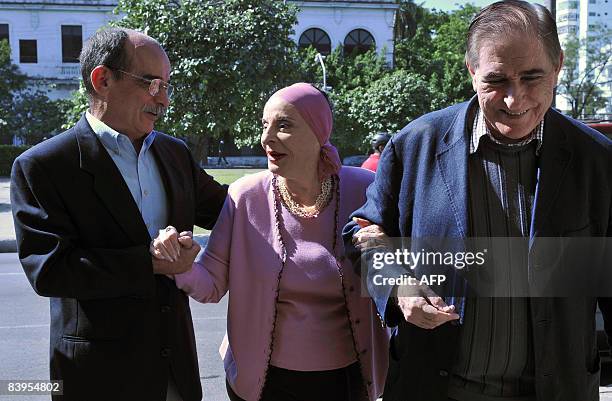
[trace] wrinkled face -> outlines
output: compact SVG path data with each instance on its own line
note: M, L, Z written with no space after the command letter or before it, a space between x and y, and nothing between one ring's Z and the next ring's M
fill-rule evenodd
M142 138L152 131L156 120L162 117L163 110L169 106L169 100L165 90L161 89L156 96L150 96L148 89L150 84L125 74L121 74L121 79L113 81L106 97L107 109L103 121L119 132L127 135L132 139ZM163 49L153 42L138 43L132 50L131 65L126 72L149 79L159 78L165 82L169 82L170 72L170 63Z
M295 107L278 96L273 96L265 105L262 118L263 130L261 137L261 144L266 153L268 161L268 169L273 172L288 179L299 179L312 174L316 174L321 146L311 129Z
M526 136L537 126L552 103L554 90L563 57L562 54L557 68L551 62L538 39L524 35L512 36L499 36L483 41L479 54L478 67L467 65L473 80L473 86L477 94L480 107L484 114L487 126L498 139L517 140Z

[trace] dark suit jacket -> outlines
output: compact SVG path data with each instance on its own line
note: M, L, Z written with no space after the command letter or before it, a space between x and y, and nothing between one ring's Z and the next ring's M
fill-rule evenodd
M147 401L164 400L170 369L184 401L200 400L202 396L191 315L187 296L166 276L154 275L148 248L151 239L137 207L116 165L83 117L75 127L26 151L14 163L11 180L11 198L20 259L27 276L37 294L51 298L50 379L64 381L64 396L53 399L81 401L104 400ZM225 198L226 190L196 166L185 143L159 132L152 146L168 194L169 223L179 230L192 230L194 224L210 228L214 225Z
M433 238L468 238L468 158L470 133L465 121L473 121L468 112L474 100L426 115L414 121L392 138L382 155L374 183L368 188L366 204L354 214L381 226L391 237ZM529 263L530 280L537 281L538 275L546 271L547 260L538 259L538 242L540 237L562 237L575 236L612 237L612 142L599 133L551 109L545 115L545 130L542 151L538 161L538 181L535 204L531 225ZM531 298L532 321L536 368L536 392L539 401L592 401L598 399L599 363L594 322L597 299L593 297L571 298L540 298ZM381 314L391 326L399 325L391 343L390 368L384 396L385 401L446 401L449 376L454 360L459 325L447 323L433 330L424 330L405 322L393 307L386 308L391 288L370 286L370 292ZM599 298L599 304L607 323L606 330L609 337L612 333L612 305L609 298ZM357 262L359 256L349 240L358 228L351 222L344 230L345 245L349 256ZM448 296L446 302L458 306L459 314L463 315L463 298ZM460 289L462 281L455 276L448 280L454 291ZM611 259L599 261L609 265Z

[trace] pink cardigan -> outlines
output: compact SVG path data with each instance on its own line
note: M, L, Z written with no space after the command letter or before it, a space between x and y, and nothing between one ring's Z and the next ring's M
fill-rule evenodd
M257 401L263 388L271 347L278 271L281 267L280 253L275 230L271 181L272 175L268 170L239 179L231 185L224 207L210 238L205 253L201 253L190 271L175 277L177 286L198 301L206 303L219 301L229 289L228 328L229 347L224 358L224 364L228 381L237 395L248 401ZM382 326L371 298L361 295L360 279L353 270L351 263L343 256L339 260L344 273L346 297L356 344L370 400L374 400L382 394L388 363L388 333ZM350 214L365 202L365 189L373 180L373 174L367 170L343 166L340 173L340 191L339 232ZM341 232L337 244L342 247Z

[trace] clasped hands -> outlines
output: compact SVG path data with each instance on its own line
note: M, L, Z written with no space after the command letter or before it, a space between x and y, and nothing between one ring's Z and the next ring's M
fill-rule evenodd
M193 239L193 235L191 231L184 231L180 233L171 225L166 228L159 231L159 234L150 244L149 250L152 256L153 270L155 274L164 274L170 276L176 274L183 273L190 270L197 254L200 250L200 246Z
M459 319L459 315L455 311L455 305L448 305L444 302L443 298L438 296L432 289L422 284L419 288L406 288L406 286L396 286L393 291L392 296L397 298L397 305L401 311L405 320L410 323L424 329L433 329L447 322L454 320ZM358 249L362 250L381 247L391 248L391 240L384 232L381 227L361 218L352 218L360 226L360 230L355 233L353 237L353 243ZM420 296L414 296L416 291Z

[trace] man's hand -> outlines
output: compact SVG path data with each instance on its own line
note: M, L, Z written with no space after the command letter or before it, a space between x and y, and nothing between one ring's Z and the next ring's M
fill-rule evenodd
M454 305L448 306L441 297L437 296L430 288L426 287L415 288L412 286L405 287L396 288L396 294L398 305L406 321L424 329L433 329L449 321L459 319L459 315L455 311ZM360 230L353 235L353 244L360 250L382 247L390 249L392 245L391 241L379 225L373 225L370 221L355 217L352 219L360 226ZM421 296L414 296L418 293Z
M355 217L353 219L361 228L353 236L353 245L357 248L362 251L369 249L382 247L391 248L392 244L389 238L380 226L372 224L370 221Z
M398 304L406 321L424 329L433 329L449 321L459 319L459 315L455 311L454 305L448 306L441 297L437 296L430 288L422 289L423 296L402 296L402 287L399 287L397 300Z

